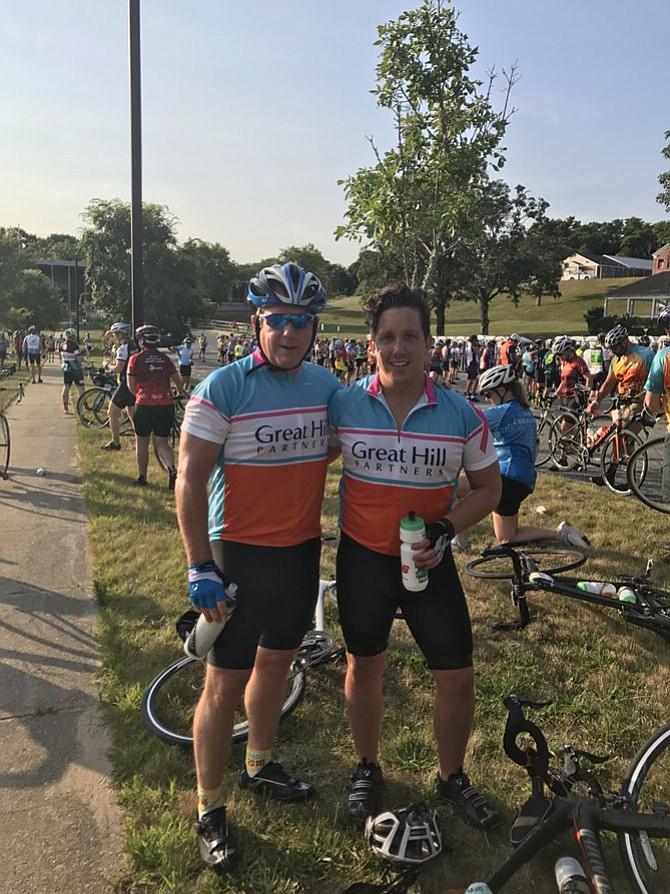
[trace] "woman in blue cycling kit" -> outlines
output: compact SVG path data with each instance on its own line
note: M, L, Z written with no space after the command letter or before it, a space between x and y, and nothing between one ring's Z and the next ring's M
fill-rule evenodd
M502 495L498 505L492 514L495 535L498 541L529 540L555 540L581 549L590 545L587 539L566 522L562 522L556 530L532 525L519 525L519 511L521 503L534 491L536 479L535 461L537 442L537 431L534 417L529 407L524 387L512 366L500 365L483 372L480 377L479 390L491 405L483 410L490 427L499 463L502 481ZM465 548L469 546L465 531L451 543L454 548ZM467 480L462 477L459 486L459 497L465 496L469 488Z

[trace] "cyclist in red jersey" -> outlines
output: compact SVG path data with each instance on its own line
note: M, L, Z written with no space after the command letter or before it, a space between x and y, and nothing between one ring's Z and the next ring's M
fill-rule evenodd
M184 394L182 379L171 359L158 349L161 334L155 326L143 325L136 330L136 338L141 349L139 353L132 354L128 362L127 379L128 389L135 397L135 409L133 420L135 434L138 475L135 485L146 486L150 438L153 434L157 450L168 469L168 487L174 490L177 474L174 462L174 454L168 440L174 419L174 401L171 386L174 382L179 394Z
M554 352L560 359L560 383L556 393L560 400L560 404L567 409L576 409L578 404L575 396L576 386L582 377L586 386L590 388L591 378L588 366L584 360L576 354L573 340L563 335L554 344Z

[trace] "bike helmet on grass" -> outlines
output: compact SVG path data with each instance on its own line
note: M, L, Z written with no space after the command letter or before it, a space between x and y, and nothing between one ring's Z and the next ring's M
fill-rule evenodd
M607 347L610 347L618 345L625 341L628 337L628 332L627 328L621 325L617 325L607 333L605 343Z
M316 315L322 311L326 304L326 295L322 285L315 275L305 271L299 266L293 263L287 263L282 266L277 264L261 269L255 278L251 279L248 289L248 300L257 308L281 304L289 304Z
M517 378L516 371L512 365L498 365L485 371L480 375L478 387L478 391L483 394L502 386L506 386Z
M368 817L365 829L365 836L373 851L391 862L398 864L420 864L437 856L442 851L442 839L436 818L436 812L421 804L384 812L375 817Z
M153 347L157 347L160 343L161 338L160 331L157 327L149 324L144 324L137 329L135 333L136 338L140 344Z

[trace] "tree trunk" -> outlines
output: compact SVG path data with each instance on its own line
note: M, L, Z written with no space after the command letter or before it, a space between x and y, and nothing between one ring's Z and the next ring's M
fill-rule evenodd
M481 329L481 334L488 335L489 331L489 300L485 297L480 297L480 307Z
M542 299L542 294L538 294L537 296L536 294L535 306L540 308Z
M438 297L435 308L436 316L436 334L439 336L445 336L446 302L443 297L439 296Z

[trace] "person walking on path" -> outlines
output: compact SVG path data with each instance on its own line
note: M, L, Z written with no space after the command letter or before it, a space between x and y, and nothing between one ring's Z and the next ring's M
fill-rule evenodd
M327 403L339 384L329 371L305 360L313 345L326 296L318 278L293 263L265 268L249 282L248 292L257 344L255 352L215 371L195 388L183 418L176 495L178 520L187 555L190 599L209 621L221 621L228 613L223 573L237 585L237 607L208 655L205 684L194 718L194 746L198 791L196 827L202 861L224 874L236 856L237 846L226 812L223 778L229 753L235 711L243 695L250 728L245 763L239 777L239 786L287 802L306 800L314 794L314 784L294 777L271 757L289 670L313 616L318 592L321 533L320 515L329 453Z
M76 386L81 397L84 392L84 375L81 363L82 353L76 338L76 332L74 328L68 328L64 332L65 340L59 344L59 355L63 372L63 383L62 397L63 411L66 416L69 412L69 396L72 384Z
M41 376L42 368L42 341L35 326L31 324L23 341L23 349L30 371L32 384L39 383L44 383Z

